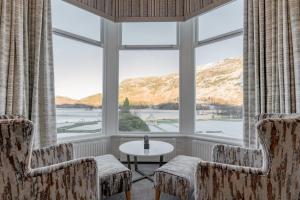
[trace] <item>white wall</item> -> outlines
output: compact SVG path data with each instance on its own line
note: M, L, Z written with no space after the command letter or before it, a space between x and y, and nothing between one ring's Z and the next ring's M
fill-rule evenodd
M170 143L174 146L175 151L165 157L165 161L169 160L177 155L185 155L198 157L204 160L211 161L211 154L213 146L218 143L234 145L241 145L241 143L237 141L215 140L204 138L196 137L198 136L188 135L184 136L180 135L171 135L167 136L150 136L150 139L164 141ZM96 139L93 139L81 141L74 141L74 150L76 158L90 156L96 156L106 154L112 154L116 157L122 161L126 161L125 156L121 154L119 150L119 146L123 143L129 141L138 140L142 140L144 136L132 135L115 135L110 137L100 137ZM139 158L139 161L146 162L159 162L159 157L153 157L149 159Z

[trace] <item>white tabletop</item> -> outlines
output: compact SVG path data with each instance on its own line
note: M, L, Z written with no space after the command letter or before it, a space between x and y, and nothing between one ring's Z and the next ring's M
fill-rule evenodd
M165 155L172 152L174 149L173 145L170 144L166 142L158 141L151 140L149 141L150 147L148 150L144 149L144 141L142 140L138 141L132 141L124 143L123 144L119 146L119 150L123 153L128 155L139 156L158 156Z

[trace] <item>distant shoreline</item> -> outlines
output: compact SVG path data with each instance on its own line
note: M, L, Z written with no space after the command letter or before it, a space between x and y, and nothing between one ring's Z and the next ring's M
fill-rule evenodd
M229 112L232 111L239 112L242 108L242 106L231 105L215 104L197 104L196 106L196 110L214 110L225 111ZM171 110L179 110L179 104L177 103L163 103L165 104L153 105L130 105L130 109L134 110L137 109L142 109ZM100 106L94 106L83 104L63 104L59 105L56 105L56 108L74 108L93 109L102 109L102 105ZM122 109L122 106L119 106L120 109Z
M60 105L56 105L56 108L80 108L95 109L99 109L103 107L101 106L96 106L98 107L82 104L62 104Z

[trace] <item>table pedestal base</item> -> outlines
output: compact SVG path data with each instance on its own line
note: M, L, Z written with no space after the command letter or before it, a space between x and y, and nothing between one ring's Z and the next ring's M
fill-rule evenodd
M138 178L132 180L133 183L144 179L148 179L149 181L154 182L153 178L151 176L155 175L153 174L155 173L150 174L146 174L140 170L138 169L138 165L137 156L134 156L134 166L135 172L136 172L142 176ZM130 155L127 155L127 161L128 167L131 171L131 166ZM159 166L162 166L163 162L163 157L161 154L160 159Z

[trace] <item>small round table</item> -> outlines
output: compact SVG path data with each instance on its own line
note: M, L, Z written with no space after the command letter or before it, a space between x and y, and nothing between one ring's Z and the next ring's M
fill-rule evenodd
M151 140L149 141L150 147L149 149L144 149L144 141L142 140L140 141L132 141L124 143L123 144L119 146L119 150L123 153L127 155L127 160L128 168L131 169L130 155L134 157L134 163L135 171L141 175L143 176L141 177L133 180L133 182L139 181L140 180L147 179L153 182L153 179L150 177L154 175L152 174L148 175L138 169L138 165L137 158L138 156L145 157L156 156L160 156L160 166L162 166L163 162L163 156L172 152L174 149L173 145L170 144L166 142L158 141Z

